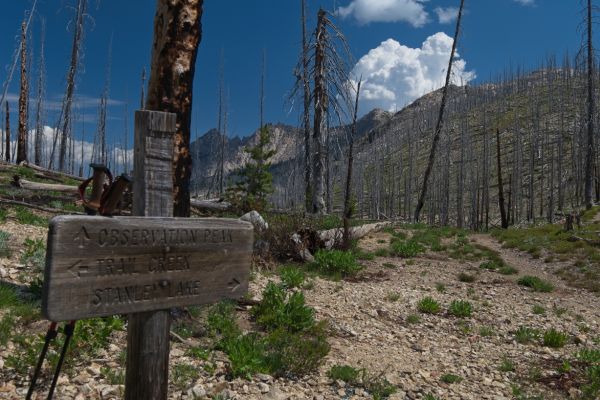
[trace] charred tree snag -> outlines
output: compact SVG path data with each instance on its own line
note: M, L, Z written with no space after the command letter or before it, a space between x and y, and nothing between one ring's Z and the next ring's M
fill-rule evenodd
M21 70L20 92L19 101L19 115L18 138L16 164L27 160L27 147L28 131L27 127L28 115L28 95L27 62L27 30L26 22L23 22L21 28L21 44L20 48Z
M458 14L455 33L447 70L445 84L442 93L442 98L438 117L428 162L427 167L425 171L423 183L414 215L415 222L419 221L421 211L424 205L425 199L427 192L429 178L434 165L436 150L438 145L443 124L443 120L447 97L448 87L450 82L452 67L458 39L465 0L461 0L461 2Z
M500 133L498 128L496 132L497 150L497 167L498 185L498 189L499 193L498 197L501 219L501 225L503 229L507 229L509 225L508 220L505 204L503 185L502 174L501 158L500 141Z
M151 67L146 104L146 110L171 112L177 114L177 128L175 139L173 163L174 171L173 183L174 199L174 216L190 216L190 193L189 184L191 175L192 159L189 151L193 82L197 52L201 37L201 20L203 8L203 0L158 0L154 24L154 34Z

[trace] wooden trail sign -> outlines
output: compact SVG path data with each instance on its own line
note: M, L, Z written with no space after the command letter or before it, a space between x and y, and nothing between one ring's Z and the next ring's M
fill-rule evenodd
M239 298L247 291L254 230L250 223L233 219L203 219L148 217L121 217L59 216L50 220L43 299L43 315L51 321L60 321L164 309L181 306L210 303L229 298Z

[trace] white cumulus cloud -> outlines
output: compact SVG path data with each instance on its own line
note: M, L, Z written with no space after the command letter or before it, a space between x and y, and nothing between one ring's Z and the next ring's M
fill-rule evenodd
M376 48L371 50L359 60L353 69L352 74L363 79L360 103L362 110L368 111L374 108L380 108L391 111L399 110L417 98L431 91L442 87L445 81L446 71L453 41L451 37L442 32L438 32L425 40L420 48L410 48L393 39L389 39L383 42ZM462 59L456 54L452 72L452 83L459 85L465 84L476 77L475 72L466 70L466 61Z
M443 7L438 7L434 9L434 10L438 17L438 20L440 24L447 24L452 22L457 19L458 12L458 8L454 7L442 8Z
M407 22L416 27L423 26L428 20L428 15L423 4L428 0L353 0L348 6L338 8L336 11L339 16L343 18L352 16L361 24L367 24L371 22Z

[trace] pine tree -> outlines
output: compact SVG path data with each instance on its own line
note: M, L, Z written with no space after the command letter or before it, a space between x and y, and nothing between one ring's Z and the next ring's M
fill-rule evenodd
M254 146L245 150L250 156L251 161L237 173L239 180L234 187L228 190L228 198L236 207L245 212L255 210L260 212L266 208L267 204L267 196L273 192L272 179L272 175L269 171L271 164L268 160L277 152L274 150L269 150L271 136L268 125L260 129L258 136L258 143Z

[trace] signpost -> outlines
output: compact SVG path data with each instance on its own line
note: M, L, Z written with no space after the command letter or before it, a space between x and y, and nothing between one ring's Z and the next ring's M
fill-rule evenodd
M133 217L58 216L52 219L49 230L42 307L44 316L53 322L128 313L127 361L125 399L166 399L168 383L170 308L216 302L222 299L242 297L247 291L253 242L253 227L249 223L233 219L204 219L172 218L172 177L173 135L176 129L176 114L152 111L137 111L135 115L135 132Z

